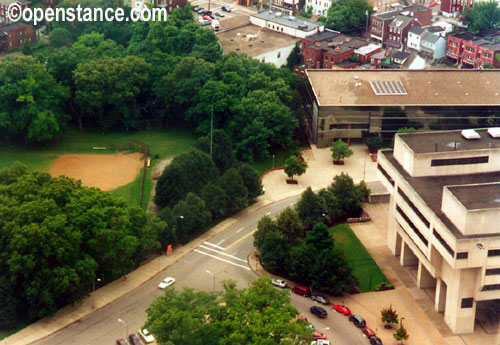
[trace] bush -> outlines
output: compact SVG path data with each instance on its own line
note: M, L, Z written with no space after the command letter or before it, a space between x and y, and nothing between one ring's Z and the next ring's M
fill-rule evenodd
M383 139L378 136L372 136L374 137L369 137L365 139L365 142L369 149L373 150L377 150L383 147Z

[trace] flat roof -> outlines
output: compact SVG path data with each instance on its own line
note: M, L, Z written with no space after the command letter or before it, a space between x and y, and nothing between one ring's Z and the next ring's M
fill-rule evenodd
M473 185L453 186L447 187L451 192L467 210L472 210L489 209L500 208L500 182L495 183L477 184Z
M251 16L253 17L276 23L277 24L307 32L315 30L322 25L315 23L296 18L296 17L286 15L281 12L274 12L268 10L262 11Z
M439 152L464 151L476 150L483 149L500 148L500 138L494 138L487 133L487 129L474 129L481 137L481 139L474 139L466 140L461 134L461 130L451 131L436 131L430 132L402 133L398 134L401 140L407 144L411 150L417 154Z
M244 53L251 57L255 57L262 54L295 44L297 42L301 40L298 38L271 30L254 25L249 24L244 26L228 30L217 34L220 43L225 53L233 51L240 53ZM250 40L249 36L259 35L254 39Z
M314 69L305 71L319 106L464 106L487 106L500 104L500 70L328 70ZM400 81L408 95L392 95L376 96L369 83L376 81ZM360 82L361 86L355 86L355 82Z
M433 176L421 177L411 177L393 156L393 150L383 150L382 153L394 167L398 172L412 187L417 194L440 219L443 223L452 233L457 239L478 238L500 236L500 227L498 233L483 235L465 235L455 226L441 209L443 191L443 187L448 186L452 186L476 184L486 184L497 183L500 179L500 172L474 174L460 175Z

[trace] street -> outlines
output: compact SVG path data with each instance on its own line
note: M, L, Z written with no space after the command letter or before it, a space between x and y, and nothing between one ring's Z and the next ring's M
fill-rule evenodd
M275 216L283 209L294 204L299 197L297 196L267 206L239 220L207 242L202 243L175 263L133 291L91 314L87 317L36 343L41 345L72 344L110 344L115 344L116 339L123 338L130 333L137 332L146 320L146 309L156 297L160 296L163 292L158 288L158 284L168 275L176 278L175 289L191 288L198 290L222 290L221 281L229 279L236 281L238 288L244 288L258 277L248 266L248 257L253 250L253 234L261 217L265 215ZM327 306L328 318L321 320L317 318L309 312L309 307L315 304L311 299L292 294L291 298L292 302L302 314L307 316L316 328L326 334L329 338L335 340L334 344L347 345L368 344L368 340L364 338L360 330L355 329L345 316L339 314ZM119 317L123 322L119 322Z

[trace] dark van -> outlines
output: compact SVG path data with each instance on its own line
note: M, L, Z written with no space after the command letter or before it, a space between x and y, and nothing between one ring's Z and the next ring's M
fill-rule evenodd
M292 288L292 292L301 295L305 297L310 297L311 295L311 289L308 287L300 285L298 285Z

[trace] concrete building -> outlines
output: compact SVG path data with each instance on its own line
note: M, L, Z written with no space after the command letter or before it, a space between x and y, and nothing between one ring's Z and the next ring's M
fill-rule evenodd
M396 135L394 149L379 151L378 166L384 184L391 192L387 244L393 254L400 257L401 266L414 266L417 270L417 284L419 288L426 288L434 293L434 310L444 313L444 320L454 334L474 332L476 306L500 298L500 194L500 127L480 130L426 132Z
M454 129L457 124L472 126L482 126L500 124L500 70L450 70L334 70L316 69L306 71L306 86L304 96L306 100L306 123L313 143L320 147L330 146L333 140L342 139L361 139L372 134L391 133L397 131L383 119L396 110L404 113L406 120L418 123L423 129ZM464 113L472 115L464 122Z
M295 17L286 15L281 12L263 11L249 17L252 24L295 37L304 38L315 34L324 31L324 25L298 19Z

